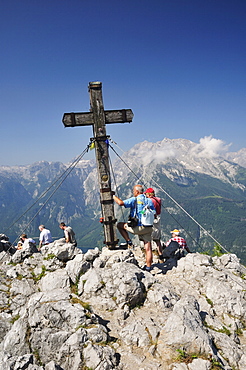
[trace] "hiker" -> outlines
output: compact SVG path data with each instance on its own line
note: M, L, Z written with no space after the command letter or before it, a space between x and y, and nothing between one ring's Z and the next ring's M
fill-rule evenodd
M22 234L20 237L20 242L24 243L22 244L22 248L20 249L25 249L25 248L30 246L30 245L36 248L36 243L34 239L30 238L28 238L26 234Z
M16 248L17 250L21 250L23 247L23 242L19 241L18 242Z
M186 241L184 238L180 237L180 231L177 229L175 229L171 231L172 236L165 245L165 250L164 248L163 254L164 258L169 258L173 256L174 256L176 251L179 250L181 253L180 257L184 256L184 251L185 249L188 253L192 253L187 245Z
M75 238L75 234L73 230L70 226L65 226L67 225L63 222L62 221L59 225L59 226L64 232L65 239L66 243L70 243L74 245L75 246L77 246L77 242Z
M40 233L39 240L39 246L38 250L40 250L43 245L47 245L53 241L52 238L50 230L46 229L44 225L40 225L39 228Z
M5 234L1 233L0 234L0 254L3 250L4 251L12 255L13 254L16 252L16 247L15 247L10 243L9 239Z
M133 194L134 196L123 201L121 199L114 195L113 196L114 201L120 206L124 206L126 208L130 208L130 214L128 222L119 222L117 225L118 230L126 242L125 245L129 247L132 247L132 242L129 236L128 232L135 235L138 235L140 241L143 241L145 249L146 255L146 266L143 268L147 271L150 271L153 257L152 255L151 238L151 234L153 229L153 221L155 212L154 206L152 200L146 197L143 193L143 189L142 185L135 185L133 188ZM145 206L149 206L148 213L151 213L153 217L151 221L152 223L146 226L148 222L147 220L144 227L144 220L142 216L144 216L142 212L144 212Z
M162 247L160 239L161 239L161 226L160 222L161 206L161 200L160 198L155 196L155 192L153 188L148 188L144 193L147 197L151 199L154 205L156 212L154 221L153 226L152 236L152 240L156 243L158 254L159 259L163 262L164 261Z

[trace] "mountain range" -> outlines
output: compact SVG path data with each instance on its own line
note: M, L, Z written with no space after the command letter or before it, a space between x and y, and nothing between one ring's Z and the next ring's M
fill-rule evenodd
M170 229L179 228L192 249L205 252L213 249L215 242L208 234L212 235L225 249L235 253L246 263L244 253L246 241L246 147L235 153L226 151L217 141L203 139L197 144L185 139L164 139L155 143L146 141L139 143L123 154L118 154L118 148L113 146L112 157L112 189L117 191L120 198L125 199L130 196L134 184L141 183L146 187L154 187L157 195L162 198L162 238L165 242L170 236ZM38 225L43 224L50 229L54 237L61 237L62 233L58 226L61 221L71 225L76 233L78 245L85 249L103 245L103 230L99 220L101 214L100 209L97 174L94 160L88 160L83 157L69 175L71 164L43 161L24 166L0 166L0 232L9 236L12 243L24 230L29 236L39 237ZM115 210L117 219L127 219L127 213L116 205ZM44 197L40 196L47 191Z

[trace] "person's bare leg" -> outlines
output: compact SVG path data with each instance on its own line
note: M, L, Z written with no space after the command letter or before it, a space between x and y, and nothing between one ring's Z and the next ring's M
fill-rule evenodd
M162 247L160 240L155 240L156 246L157 246L158 254L161 255L162 255L163 252Z
M146 265L147 267L151 267L151 266L153 259L152 249L151 242L144 241L144 244L146 256Z
M117 227L121 235L126 241L126 242L130 241L129 235L127 231L126 231L124 227L125 225L125 223L123 222L119 222L117 225Z

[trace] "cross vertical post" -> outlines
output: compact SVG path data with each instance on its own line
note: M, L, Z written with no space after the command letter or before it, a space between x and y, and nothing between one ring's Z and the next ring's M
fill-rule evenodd
M93 115L94 126L93 126L97 168L100 194L100 199L104 229L105 243L109 248L113 248L117 245L118 241L116 234L116 221L114 214L114 204L111 187L111 181L108 150L108 137L106 134L106 130L104 109L102 95L102 82L89 82L90 104Z
M90 112L78 113L65 113L62 120L65 127L70 127L85 126L89 125L93 126L93 130L94 136L93 140L95 145L97 167L102 215L102 220L104 228L105 243L109 249L114 249L118 242L116 234L116 221L114 214L114 202L111 187L111 181L108 150L108 140L109 136L106 135L106 124L113 123L117 123L132 122L133 114L131 109L113 110L104 110L102 95L102 83L97 81L95 82L90 82L88 88L90 96Z

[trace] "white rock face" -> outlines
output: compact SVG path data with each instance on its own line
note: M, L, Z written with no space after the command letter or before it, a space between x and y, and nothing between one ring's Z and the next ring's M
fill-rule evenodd
M62 242L59 246L52 244L40 253L22 256L20 262L9 264L13 258L1 252L0 269L0 370L40 370L123 369L200 370L212 370L214 364L220 364L220 368L227 370L246 370L246 294L245 269L234 254L214 258L196 253L187 255L179 260L168 260L160 265L155 256L151 273L145 272L140 267L144 262L144 257L140 247L130 250L109 250L105 248L101 251L97 248L84 254L80 250Z
M143 178L152 178L151 174L156 171L156 165L164 165L163 172L170 180L176 179L180 184L187 185L187 181L193 181L190 178L192 173L201 173L216 178L240 188L244 190L245 186L239 183L235 180L237 169L237 163L245 168L245 158L246 148L236 153L224 153L226 148L212 147L207 146L202 143L198 144L186 139L171 139L166 138L155 143L144 141L136 145L123 155L124 160L128 163L129 167L133 169L139 168L143 166L147 172L143 174ZM125 182L123 180L127 173L127 169L122 168L120 160L115 164L117 179L117 183Z

